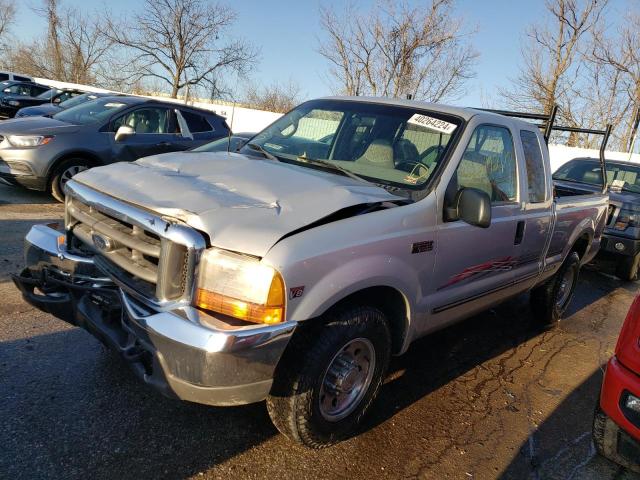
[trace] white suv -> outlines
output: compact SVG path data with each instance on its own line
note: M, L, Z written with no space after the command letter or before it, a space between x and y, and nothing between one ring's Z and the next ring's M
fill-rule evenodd
M34 81L33 77L21 74L17 74L12 72L0 71L0 81L29 81L33 82Z

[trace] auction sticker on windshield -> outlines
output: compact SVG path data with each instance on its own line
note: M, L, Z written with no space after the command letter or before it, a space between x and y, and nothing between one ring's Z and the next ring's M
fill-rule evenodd
M453 124L440 119L421 114L415 114L407 120L407 123L423 127L428 129L447 134L451 134L455 130L457 126Z

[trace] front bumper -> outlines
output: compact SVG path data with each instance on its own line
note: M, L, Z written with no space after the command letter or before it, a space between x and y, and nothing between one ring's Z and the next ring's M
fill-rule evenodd
M640 377L628 369L618 361L616 357L612 357L607 365L600 398L600 405L603 411L618 425L637 441L640 442L640 416L629 410L624 406L624 401L629 393L640 398Z
M613 234L607 231L603 235L601 246L601 251L626 256L633 256L640 251L640 240Z
M33 155L33 151L29 151L12 149L4 149L0 151L0 178L6 179L9 183L20 185L26 188L38 190L45 190L47 186L46 177L40 177L33 171L32 164L30 160L30 155Z
M91 258L71 255L65 249L62 233L45 226L37 225L27 234L25 249L26 267L20 275L14 276L14 281L27 302L65 321L84 328L110 347L119 352L141 379L168 396L210 405L235 405L256 402L265 399L271 388L274 370L295 328L295 321L271 326L236 327L189 307L183 307L170 311L158 311L140 303L122 291L95 267Z
M598 432L600 453L617 463L640 473L640 414L626 407L626 399L630 394L640 398L640 377L628 369L614 357L608 362L600 396L600 409L605 419ZM596 418L600 414L596 411Z

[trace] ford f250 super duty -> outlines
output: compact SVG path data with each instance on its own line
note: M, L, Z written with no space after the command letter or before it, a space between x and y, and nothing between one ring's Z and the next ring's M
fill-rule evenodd
M379 392L391 354L402 354L417 339L529 289L536 318L549 325L557 322L572 298L580 267L598 251L607 209L607 194L554 190L546 144L553 118L517 115L545 120L545 133L534 123L492 112L402 100L338 97L304 102L250 140L239 152L186 152L147 157L132 163L118 163L81 172L67 183L64 230L36 224L26 236L26 268L13 279L28 302L72 324L83 327L122 355L141 379L167 395L208 405L236 405L265 400L276 427L291 439L313 448L329 445L353 433Z

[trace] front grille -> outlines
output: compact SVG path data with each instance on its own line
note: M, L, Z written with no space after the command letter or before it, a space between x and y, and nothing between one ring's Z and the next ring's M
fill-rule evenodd
M191 279L195 264L195 252L193 242L188 241L190 234L201 239L200 235L185 226L175 226L144 211L134 211L131 206L94 192L93 195L102 196L108 202L124 205L128 212L120 212L112 205L107 206L96 202L86 201L77 195L68 195L66 203L66 222L71 247L88 250L95 254L94 260L97 266L116 279L144 297L157 303L185 299L190 296ZM78 189L83 190L87 187L68 186L68 194ZM172 239L170 234L179 229L177 239ZM185 235L185 229L192 231Z

